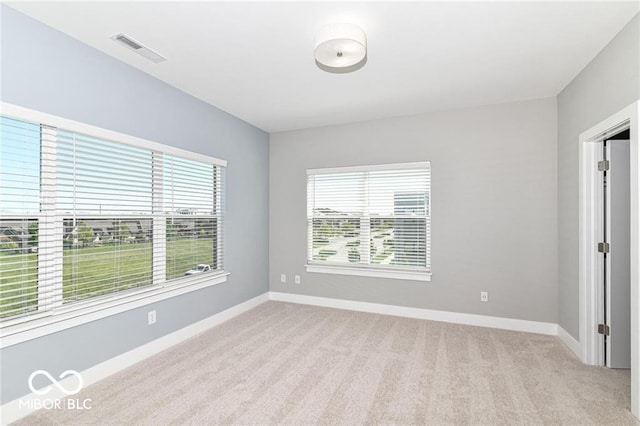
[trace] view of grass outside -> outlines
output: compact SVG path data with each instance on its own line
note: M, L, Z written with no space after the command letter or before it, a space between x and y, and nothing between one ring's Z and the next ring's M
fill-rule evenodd
M38 233L38 221L34 219L10 219L0 220L0 316L16 315L36 310L38 293L37 283L38 267L37 263Z
M88 247L63 250L63 303L66 303L148 285L152 284L152 250L151 243L130 243L128 244L117 244L98 247Z
M64 303L88 298L151 284L152 274L152 248L150 242L63 249L63 291ZM13 314L5 304L6 299L10 298L20 302L21 314L37 308L37 254L21 251L16 253L3 250L0 254L0 286L2 290L0 304L0 317L5 317ZM211 264L213 260L213 239L180 238L167 242L167 252L172 254L171 262L167 262L167 279L180 277L199 263ZM194 252L203 257L194 257ZM20 270L15 266L20 264Z
M167 252L166 275L167 279L172 279L184 276L186 272L192 269L199 264L211 265L213 270L214 256L214 241L211 239L180 239L167 242Z
M166 253L166 279L172 279L184 276L186 271L193 269L198 264L209 265L213 271L218 267L215 265L216 223L214 218L204 217L191 217L177 218L167 218L166 225L167 248Z
M37 282L38 269L37 266L37 254L31 253L27 250L16 250L14 245L11 249L7 248L7 242L0 244L0 317L24 313L36 310L38 293Z

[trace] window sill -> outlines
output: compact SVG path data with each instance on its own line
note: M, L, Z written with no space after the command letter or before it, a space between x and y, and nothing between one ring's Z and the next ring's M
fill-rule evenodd
M203 281L155 286L146 288L120 295L115 295L107 300L89 300L85 303L63 307L55 311L47 313L42 316L29 319L22 318L7 321L0 330L0 349L21 343L84 324L177 296L226 282L229 274L223 272Z
M321 273L358 276L385 278L431 282L431 273L428 272L393 270L372 268L362 268L343 266L309 264L305 266L307 272L316 273Z

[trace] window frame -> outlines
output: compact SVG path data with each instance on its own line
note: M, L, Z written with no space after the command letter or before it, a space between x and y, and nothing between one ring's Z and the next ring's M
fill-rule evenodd
M48 310L4 320L0 323L0 349L66 329L181 295L225 282L229 273L222 269L204 277L200 276L166 280L160 283L109 294L104 297L89 298L85 300L57 307L53 310ZM102 128L0 101L0 113L13 119L39 123L44 126L59 128L149 150L178 156L186 159L208 163L222 167L227 167L227 161ZM27 215L40 221L47 213L41 212ZM151 216L160 220L165 220L163 212L152 212ZM224 219L218 233L220 239L224 233ZM220 260L224 259L224 246L218 254Z
M364 173L380 171L388 171L427 168L431 176L431 161L425 161L407 163L395 163L340 167L307 169L307 203L306 207L307 215L307 251L305 268L307 272L370 277L396 279L429 282L432 275L430 257L430 239L425 238L425 247L427 260L427 269L413 268L393 267L368 264L355 266L350 264L326 263L311 260L313 256L313 227L312 223L314 219L310 206L312 194L309 188L309 180L311 176L359 172ZM426 219L425 230L426 235L431 235L431 177L429 177L428 190L428 215L424 215ZM359 219L366 218L365 223L369 223L370 217L367 212L364 216L353 217ZM370 224L364 232L371 233Z

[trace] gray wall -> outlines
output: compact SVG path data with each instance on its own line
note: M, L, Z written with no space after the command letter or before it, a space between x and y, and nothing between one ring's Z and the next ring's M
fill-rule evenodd
M270 290L275 291L423 308L551 322L557 322L557 288L556 99L549 98L516 103L396 118L346 125L272 134L270 138ZM314 168L415 161L432 160L432 282L421 282L312 273L305 273L306 247L306 168ZM489 291L489 303L480 302L480 291ZM302 284L293 284L293 274L301 274ZM280 283L280 273L287 273L287 284Z
M575 338L579 339L579 307L578 254L579 232L578 226L579 212L579 151L578 138L580 134L640 98L640 14L636 16L558 96L558 249L559 261L558 292L559 324Z
M231 274L226 283L178 297L4 349L0 352L2 374L0 404L29 393L27 379L35 369L45 369L55 376L68 369L82 370L268 291L268 134L240 120L5 6L1 6L1 97L3 101L185 149L228 160L227 183L226 268ZM157 310L158 322L152 327L146 326L146 312L152 308Z

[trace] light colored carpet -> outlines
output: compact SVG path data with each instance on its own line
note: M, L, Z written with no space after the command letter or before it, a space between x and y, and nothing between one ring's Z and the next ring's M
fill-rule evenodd
M372 424L576 424L636 424L629 411L630 391L629 372L585 366L555 337L275 302L269 302L84 390L75 398L91 398L93 409L82 412L56 410L39 412L23 420L23 424L146 424L151 425L180 424L345 424L349 425Z

